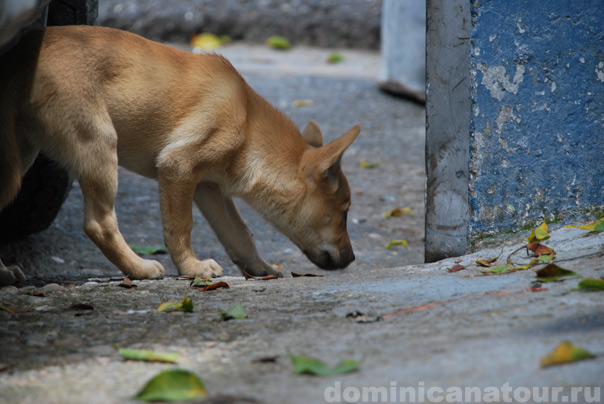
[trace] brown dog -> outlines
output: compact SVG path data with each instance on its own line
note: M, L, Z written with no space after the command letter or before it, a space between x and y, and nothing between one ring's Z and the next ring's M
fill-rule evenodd
M312 262L324 269L345 268L354 258L346 226L346 216L350 203L350 189L339 165L343 153L361 130L357 125L339 139L323 146L321 131L312 120L302 134L288 118L253 91L228 61L218 55L193 55L142 38L128 32L99 27L51 27L30 34L0 62L0 210L18 194L22 177L40 151L70 170L79 181L85 201L84 230L109 260L130 277L136 279L162 277L165 270L159 262L140 258L129 248L119 230L114 209L118 163L131 171L158 180L165 241L180 274L205 277L221 275L222 269L213 259L197 260L191 246L192 206L193 200L207 219L232 260L246 274L263 275L276 273L258 254L250 233L233 204L231 196L240 196L294 242Z

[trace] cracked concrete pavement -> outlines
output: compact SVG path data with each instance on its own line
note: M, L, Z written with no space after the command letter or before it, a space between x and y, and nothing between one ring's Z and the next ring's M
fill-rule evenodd
M356 193L349 221L357 261L351 268L336 272L317 271L287 241L243 206L243 213L255 235L260 251L271 263L284 265L283 271L314 272L325 277L287 278L267 281L243 279L229 263L219 244L212 240L201 216L196 216L194 239L198 254L215 257L226 267L228 276L221 278L232 287L203 293L173 276L157 281L136 281L137 289L121 289L119 274L85 237L81 228L81 198L76 184L56 223L47 231L0 250L5 263L21 262L31 284L0 289L0 305L20 312L0 311L0 403L128 403L149 378L165 368L187 368L202 377L209 394L208 402L256 403L362 402L363 387L386 388L386 396L367 396L398 402L403 400L392 395L392 387L412 387L416 393L471 387L481 389L511 387L520 402L537 402L538 396L523 401L524 388L560 387L569 400L571 387L604 387L604 302L602 292L569 292L579 279L539 284L532 269L501 275L484 275L471 264L477 259L500 255L505 257L525 243L525 234L489 240L489 247L463 257L422 265L423 209L423 108L377 92L373 78L380 58L373 53L350 53L348 65L317 67L323 53L305 69L304 63L315 50L300 59L259 49L223 49L256 89L301 125L313 117L333 139L357 122L364 126L363 137L344 158L344 169ZM162 244L155 184L121 171L118 216L122 230L130 243ZM546 244L557 251L556 260L584 257L559 263L584 277L602 278L604 234L565 228L555 230ZM360 370L346 375L321 377L295 375L288 354L315 356L332 365L347 357L361 361ZM565 339L592 351L596 358L556 367L540 368L539 360ZM180 353L178 365L123 361L114 346L151 349ZM181 300L186 294L194 301L193 313L157 313L159 302ZM245 307L248 319L220 322L219 312L238 302ZM385 220L380 213L390 208L410 206L416 215ZM410 248L384 249L384 244L394 238L407 238ZM358 311L381 321L362 323L347 315ZM360 169L360 159L381 163L375 170ZM71 304L88 303L94 310L73 311ZM308 107L292 107L293 100L312 100ZM454 274L447 271L456 263L470 266ZM167 256L160 259L175 274ZM579 395L577 402L585 402L590 397ZM513 259L524 261L522 250Z

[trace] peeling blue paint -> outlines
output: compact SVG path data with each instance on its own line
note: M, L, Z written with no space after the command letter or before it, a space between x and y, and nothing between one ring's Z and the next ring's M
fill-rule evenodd
M540 2L525 0L480 0L471 4L472 22L470 68L472 81L471 96L472 111L470 130L470 236L514 229L525 223L545 217L549 219L571 216L582 209L604 207L604 1L585 0L581 1L555 0Z

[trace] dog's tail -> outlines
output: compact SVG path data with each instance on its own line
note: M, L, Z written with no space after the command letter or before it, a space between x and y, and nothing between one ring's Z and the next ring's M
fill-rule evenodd
M0 204L0 211L10 203L17 195L20 189L23 175L23 167L18 146L16 140L14 122L10 113L6 108L7 104L4 108L0 108ZM3 104L6 99L0 100Z

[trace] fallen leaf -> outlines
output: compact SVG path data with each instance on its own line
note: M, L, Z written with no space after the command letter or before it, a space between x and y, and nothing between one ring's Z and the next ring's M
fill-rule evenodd
M578 283L577 287L573 288L573 290L597 291L604 291L604 279L594 278L589 278L582 280Z
M311 273L300 273L292 271L291 273L292 277L324 277L324 275Z
M351 359L345 359L341 361L334 367L329 367L320 360L302 355L301 356L297 356L290 354L290 356L295 373L300 375L304 374L322 376L338 375L355 371L359 368L359 362Z
M209 285L213 283L212 282L211 278L204 278L196 277L190 282L190 286L195 287L204 287Z
M393 240L384 246L386 247L384 248L389 249L392 247L396 245L402 245L406 247L408 247L408 242L405 240Z
M12 314L14 314L18 313L18 311L17 309L13 309L0 304L0 310L2 310L8 312Z
M555 255L555 251L549 247L539 243L530 243L526 245L527 250L529 250L533 252L532 256L537 257L545 255Z
M42 291L38 290L34 290L32 291L27 291L19 292L19 294L24 295L32 296L37 297L45 297L44 293Z
M332 64L334 64L342 62L345 60L343 56L339 53L337 52L333 52L331 53L330 53L327 59L327 63Z
M361 160L360 163L360 167L364 169L371 169L379 167L379 163L369 163L364 160Z
M604 231L604 216L598 220L592 223L585 225L569 225L565 227L575 227L579 228L583 230L587 230L593 232L599 232Z
M0 372L3 372L11 369L15 367L15 365L13 364L9 364L5 365L0 365Z
M219 282L212 283L204 287L200 288L198 288L199 291L204 292L213 290L221 288L230 288L229 284L223 281L219 281Z
M565 277L576 277L580 276L580 275L572 271L564 269L555 264L549 264L543 268L536 271L537 279L541 282L553 282Z
M233 319L242 319L247 318L247 315L244 308L241 304L237 304L222 312L220 316L222 321L227 321Z
M216 49L220 48L223 44L223 40L215 34L209 33L200 33L202 34L193 35L190 43L193 48L196 48L202 51L207 51Z
M398 216L401 216L406 213L412 215L414 215L412 211L409 207L404 207L406 208L397 208L391 209L387 211L382 214L382 217L390 219L390 218Z
M206 397L207 393L203 382L194 374L189 371L180 369L169 369L161 372L148 381L143 388L134 398L140 401L166 401L170 402L195 400Z
M266 45L271 48L281 50L287 50L291 49L291 45L289 41L285 38L281 36L275 36L277 35L269 37L266 41Z
M502 265L501 263L497 262L495 262L499 259L503 252L503 247L499 255L495 257L487 258L483 258L475 261L477 265L484 267L493 267Z
M563 341L551 352L547 355L541 358L540 365L543 367L568 363L596 357L585 349L574 345L568 341Z
M151 362L177 363L179 355L175 353L169 353L157 352L149 350L133 349L118 348L119 354L126 360L144 361Z
M129 289L136 289L137 287L137 285L133 284L129 277L125 277L122 282L118 286Z
M354 194L357 195L363 195L364 193L365 192L361 189L354 189Z
M167 247L158 245L152 245L148 246L140 245L130 245L130 247L136 254L141 255L147 255L166 254L168 251Z
M501 274L509 272L511 268L509 264L500 265L496 264L494 264L499 266L494 266L488 269L484 270L479 270L483 273L497 274Z
M165 302L161 303L157 309L157 312L165 312L178 311L193 312L193 303L191 299L188 299L185 294L183 301L179 302Z
M547 224L544 219L542 224L536 228L535 229L531 229L531 233L528 238L528 242L531 243L543 241L549 238L550 236L548 232L548 228Z
M273 267L272 268L278 271L281 271L283 269L283 265L279 265L274 264L270 265Z
M300 107L306 106L310 106L314 105L314 101L312 100L295 100L292 102L292 106L297 108Z
M512 271L515 271L526 270L534 266L540 262L542 261L539 259L533 259L527 264L521 265L514 267L511 268Z
M448 272L451 273L457 272L462 270L466 268L466 266L457 264L450 268L449 268Z
M502 264L499 262L494 262L500 257L494 257L496 258L482 259L476 260L476 264L483 267L492 267L499 266Z

